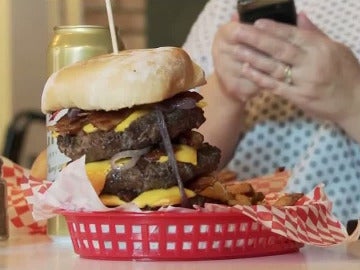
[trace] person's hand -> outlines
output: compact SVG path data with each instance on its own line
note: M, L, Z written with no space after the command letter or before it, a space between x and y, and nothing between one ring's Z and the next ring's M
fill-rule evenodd
M237 40L250 47L239 52L237 60L246 63L241 70L241 74L258 85L288 99L306 112L316 116L336 122L341 125L349 119L360 115L360 64L349 48L329 38L314 25L304 14L300 13L298 17L298 27L278 23L268 20L258 20L254 26L243 25L237 33Z
M231 22L224 25L220 26L214 38L212 49L212 55L214 64L215 74L221 87L221 90L225 96L236 101L245 101L254 94L258 92L259 88L256 84L242 76L240 72L243 63L239 58L239 53L243 48L248 47L237 40L236 33L240 30L241 26L238 21L238 17L234 15Z

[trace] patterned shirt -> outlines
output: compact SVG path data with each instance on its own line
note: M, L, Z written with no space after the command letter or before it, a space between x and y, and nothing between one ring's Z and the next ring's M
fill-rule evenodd
M310 117L286 100L274 95L267 91L263 91L246 103L246 132L238 144L235 154L228 167L238 173L240 178L244 179L271 173L277 168L284 167L292 172L287 188L288 192L308 192L320 183L324 183L326 192L329 198L333 203L333 212L344 224L350 219L360 218L360 144L351 139L336 125L328 121L321 121ZM360 60L360 21L358 17L360 13L360 0L295 0L297 11L304 11L315 24L332 38L349 46ZM194 61L201 65L207 75L211 74L214 68L211 56L211 44L218 27L227 22L236 11L236 0L210 0L206 5L194 24L184 45L184 49L190 54Z

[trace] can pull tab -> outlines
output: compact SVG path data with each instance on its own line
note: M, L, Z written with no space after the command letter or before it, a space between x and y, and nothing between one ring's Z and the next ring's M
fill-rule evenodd
M9 235L9 226L8 222L7 205L7 186L6 182L2 177L2 170L3 162L1 158L0 159L0 241L8 239Z

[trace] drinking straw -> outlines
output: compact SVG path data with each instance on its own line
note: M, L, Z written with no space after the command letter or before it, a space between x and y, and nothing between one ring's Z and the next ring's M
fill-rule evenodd
M110 30L112 45L113 49L113 53L117 54L118 52L118 47L116 35L114 23L113 14L110 0L105 0L106 4L107 13L109 26Z

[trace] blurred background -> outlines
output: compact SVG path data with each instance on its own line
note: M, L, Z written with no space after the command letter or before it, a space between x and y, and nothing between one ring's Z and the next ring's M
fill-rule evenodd
M40 151L46 147L46 133L45 126L40 113L40 101L42 90L47 78L46 56L47 46L53 35L53 27L59 25L91 24L96 25L108 25L105 4L105 0L0 0L0 31L2 38L0 45L0 149L2 155L8 150L9 146L17 148L18 156L14 161L26 167L30 166L34 158ZM115 25L120 29L120 34L127 49L166 46L181 46L197 16L207 1L200 0L112 0ZM14 140L14 130L20 134L18 141Z

